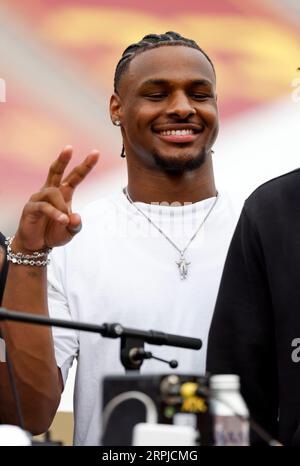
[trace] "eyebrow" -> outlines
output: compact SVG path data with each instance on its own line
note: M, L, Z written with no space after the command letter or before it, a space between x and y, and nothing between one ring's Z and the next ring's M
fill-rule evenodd
M168 85L169 83L169 81L164 79L151 79L144 82L143 82L141 86L154 85ZM192 86L208 86L212 87L213 85L214 84L210 81L206 79L200 79L198 80L193 80L189 82L189 85Z

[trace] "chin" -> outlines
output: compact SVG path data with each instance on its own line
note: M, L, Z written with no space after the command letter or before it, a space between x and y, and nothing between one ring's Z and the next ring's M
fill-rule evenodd
M162 154L158 152L153 152L152 156L157 166L167 173L180 174L189 171L193 171L199 168L203 165L206 160L207 154L206 148L204 148L195 156L187 153L185 154L179 154L176 156L167 156Z

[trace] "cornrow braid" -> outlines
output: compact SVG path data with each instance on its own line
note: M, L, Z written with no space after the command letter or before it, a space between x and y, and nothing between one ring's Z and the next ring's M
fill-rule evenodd
M133 58L144 51L168 45L172 46L179 45L188 47L193 48L201 52L207 59L211 65L214 73L216 75L214 66L211 60L204 50L200 48L196 42L190 39L188 39L173 31L169 31L161 35L153 34L149 34L143 37L143 39L139 42L131 45L127 47L123 53L121 58L118 63L116 67L114 79L114 91L117 92L118 87L122 74L127 70L129 65Z

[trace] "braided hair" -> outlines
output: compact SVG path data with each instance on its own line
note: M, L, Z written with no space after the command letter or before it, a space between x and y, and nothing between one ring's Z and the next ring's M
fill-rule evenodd
M117 92L118 87L122 74L127 70L129 65L133 58L144 51L149 50L163 46L175 46L179 45L188 47L193 48L201 52L207 59L211 65L215 76L215 71L214 66L211 60L207 54L198 45L195 41L188 39L173 31L170 31L160 35L154 34L149 34L143 37L143 39L137 43L131 45L127 47L123 53L121 58L118 63L116 67L114 79L114 91Z

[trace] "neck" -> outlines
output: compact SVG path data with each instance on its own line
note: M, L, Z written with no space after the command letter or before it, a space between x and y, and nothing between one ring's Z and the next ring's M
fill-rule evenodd
M166 203L170 204L174 203L179 204L194 203L217 195L215 184L211 157L208 157L204 164L200 168L193 171L185 172L179 175L174 175L166 173L160 170L155 170L138 166L127 159L128 171L128 193L133 201L147 203Z

